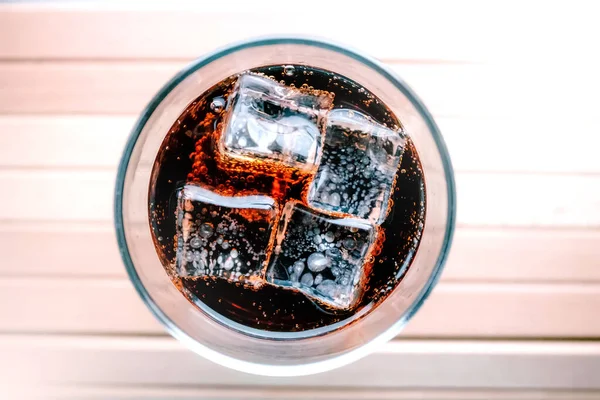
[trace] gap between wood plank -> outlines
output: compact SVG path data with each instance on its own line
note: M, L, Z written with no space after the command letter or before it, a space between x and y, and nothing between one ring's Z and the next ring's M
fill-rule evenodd
M351 389L324 387L312 390L299 387L276 388L271 386L260 387L234 388L230 386L218 387L205 387L178 385L146 385L142 386L122 385L109 385L99 386L81 384L74 386L65 385L55 386L45 386L41 388L25 390L27 394L33 396L41 396L40 399L54 398L83 400L88 399L157 399L171 399L176 400L191 399L222 400L287 399L344 400L497 400L597 400L600 396L600 391L532 390L516 390L496 389L480 390L453 388L443 389L391 389L387 388L375 389ZM13 393L20 393L17 389Z
M586 356L600 356L600 341L570 340L537 340L533 339L525 340L516 339L506 340L494 340L480 339L476 340L446 339L433 339L395 338L374 352L380 354L414 354L427 353L450 354L542 354L555 355L574 354ZM26 334L0 333L0 347L26 344L32 348L63 348L96 349L100 347L113 350L142 350L168 352L190 352L185 346L169 335L145 336L139 335L131 336L113 335L45 334Z

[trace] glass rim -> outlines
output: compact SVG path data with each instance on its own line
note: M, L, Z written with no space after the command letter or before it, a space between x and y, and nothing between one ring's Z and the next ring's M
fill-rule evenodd
M249 373L270 376L294 376L305 375L327 370L350 363L368 354L371 347L388 340L395 336L420 308L435 286L443 270L452 242L456 217L456 195L454 174L447 148L440 131L432 116L420 99L410 87L390 69L378 61L346 45L337 44L329 40L297 35L292 36L272 36L253 38L224 46L196 59L183 68L165 84L156 93L140 114L127 140L117 171L114 200L114 222L119 250L129 278L138 294L154 316L165 328L169 334L209 360L233 369ZM409 100L426 123L439 153L442 163L446 182L448 206L444 239L435 265L425 285L417 296L415 300L389 329L381 333L365 345L342 355L312 364L304 364L287 366L260 364L233 358L197 342L181 329L171 319L154 301L146 288L141 281L132 260L126 240L123 219L123 195L126 175L133 150L142 131L152 114L170 92L189 76L203 67L220 58L238 51L256 47L285 44L304 45L322 48L347 56L368 67L385 78Z

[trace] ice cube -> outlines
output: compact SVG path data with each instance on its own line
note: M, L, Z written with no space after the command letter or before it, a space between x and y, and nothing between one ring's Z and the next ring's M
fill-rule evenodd
M308 202L312 207L347 214L379 224L385 219L390 195L397 169L403 153L406 140L404 134L387 128L361 113L344 109L337 109L330 112L319 166L308 193Z
M276 204L271 198L264 196L244 196L234 197L222 196L204 187L188 184L179 190L177 208L177 242L176 271L179 276L207 276L223 278L250 285L258 285L264 282L264 275L266 260L265 254L268 247L273 226L276 220Z
M326 116L332 104L332 98L327 92L305 89L299 89L285 86L271 79L258 75L249 73L240 76L230 97L227 105L225 126L221 139L221 150L235 157L265 158L276 160L285 164L299 168L312 168L319 149Z
M336 219L324 214L313 211L296 202L288 202L285 207L277 229L276 244L266 275L267 281L273 284L298 290L321 303L334 308L345 309L352 308L360 299L363 289L364 279L368 273L365 260L375 239L376 231L373 227L362 220L350 218Z

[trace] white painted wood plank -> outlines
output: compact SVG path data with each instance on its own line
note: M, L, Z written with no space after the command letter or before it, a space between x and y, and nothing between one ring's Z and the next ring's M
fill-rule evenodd
M441 118L436 119L448 145L454 168L458 171L600 173L600 160L596 155L600 137L591 131L592 121L573 121L561 124L556 121L521 118L509 119ZM72 115L66 116L0 115L0 167L6 168L31 167L76 167L96 168L116 167L126 140L135 121L136 116L90 116ZM565 150L565 139L567 135L570 142L577 146L577 151Z
M0 252L3 256L0 271L0 276L63 277L114 277L125 278L126 274L119 251L113 225L106 223L95 224L91 223L55 223L33 222L31 223L8 223L0 224Z
M484 225L497 226L568 226L572 225L592 227L600 225L600 219L595 216L596 210L600 210L600 187L595 181L600 178L593 176L504 174L465 173L456 175L457 189L457 220L459 224L470 226Z
M462 226L533 226L600 227L600 176L566 175L459 173L456 177L457 184L458 224ZM111 171L41 170L0 170L0 185L6 192L0 212L0 220L53 221L112 221L115 173Z
M478 390L448 389L365 389L360 388L346 389L316 388L277 388L273 387L257 388L212 388L166 387L154 385L152 387L124 385L104 386L79 386L60 385L58 386L43 386L35 388L15 388L6 392L16 396L23 396L27 399L60 400L163 400L167 399L172 400L258 400L284 399L295 400L597 400L600 396L600 391L560 390L516 390L496 389Z
M470 337L559 338L564 337L587 338L600 336L600 321L596 318L600 303L600 284L475 284L441 282L422 309L407 326L402 335L409 337ZM2 278L0 282L0 332L115 333L138 334L161 334L165 331L145 307L130 283L124 279L70 279Z
M600 327L590 320L597 314L600 305L600 286L593 284L488 284L442 283L406 329L403 334L409 336L474 337L599 337Z
M113 113L117 114L128 113L139 113L161 87L186 64L181 62L126 63L122 62L106 63L23 62L17 63L0 64L0 86L4 88L0 98L0 113ZM434 85L435 77L430 76L424 78L424 85ZM446 104L451 107L458 103L453 101ZM443 97L445 92L438 89L438 93Z
M0 282L4 305L0 305L0 314L6 318L8 326L0 327L0 331L21 332L47 332L108 333L112 332L132 334L137 333L163 333L164 330L145 307L128 280L124 279L116 280L99 279L93 280L84 280L57 278L53 279L39 279L33 278L5 279ZM9 296L17 296L9 300Z
M115 116L105 117L61 116L20 116L0 116L0 167L4 168L55 167L107 167L116 168L125 145L126 141L136 117L123 117Z
M600 231L594 230L546 229L488 229L458 228L455 233L452 248L441 280L485 282L493 281L514 282L590 282L600 280Z
M6 194L2 201L2 211L0 211L0 219L17 220L21 219L31 221L42 220L58 221L62 220L71 221L112 221L113 198L116 173L112 171L78 171L74 170L54 171L41 170L19 171L6 170L0 172L0 184Z
M56 336L23 336L5 335L0 338L1 353L12 362L1 366L3 379L7 382L22 382L25 377L28 383L69 384L76 386L138 385L150 388L163 384L175 389L201 385L235 390L261 388L284 391L286 387L294 387L301 393L341 390L342 393L353 392L348 399L358 399L359 390L381 390L383 395L377 399L395 398L385 396L386 390L447 389L481 390L490 389L521 390L599 390L600 384L597 378L600 367L600 349L598 343L588 342L419 341L415 340L393 341L382 347L380 351L352 364L333 371L311 376L288 378L261 377L237 372L218 366L189 351L176 341L168 337L160 338ZM524 399L540 399L545 397L526 397Z
M0 98L0 113L91 113L138 114L160 88L185 64L181 63L84 63L27 62L23 63L6 63L0 64L1 73L0 84L4 89Z
M600 231L593 230L545 229L514 229L458 228L455 234L451 251L441 281L485 283L490 282L563 282L567 283L590 282L600 282ZM0 252L3 256L3 261L0 265L0 276L15 277L87 277L126 278L126 273L120 257L113 226L107 223L70 223L19 222L0 224Z
M306 1L302 8L281 4L270 9L257 9L240 0L233 0L226 11L213 5L183 3L171 2L149 8L147 2L124 6L119 2L98 2L82 5L72 3L58 8L51 5L3 5L0 9L0 24L6 34L0 37L0 57L12 59L24 58L71 59L192 58L231 42L259 35L298 34L324 37L348 43L379 58L406 59L487 61L492 60L509 61L551 60L555 63L575 57L593 59L593 54L581 50L592 48L599 31L595 23L593 6L586 2L556 2L546 5L542 13L535 2L490 5L472 1L444 2L416 2L407 0L388 3L377 0L347 8L313 0ZM531 30L531 21L536 21L536 29Z
M448 148L454 168L458 171L475 171L508 172L596 173L600 172L600 162L596 150L600 145L600 128L595 127L595 123L590 120L557 117L557 118L508 117L500 118L435 118L438 124Z
M98 10L91 6L89 10L40 12L41 5L30 8L0 6L0 57L24 66L18 59L66 59L117 60L178 58L174 66L225 42L257 33L291 30L334 36L389 59L438 60L518 60L526 65L531 58L538 64L533 69L450 66L441 70L436 65L401 68L401 73L438 115L537 116L516 130L511 121L486 125L481 136L446 137L458 171L598 172L596 126L590 121L569 121L597 111L597 60L583 59L578 51L589 49L600 32L592 14L569 3L569 12L551 4L540 14L538 6L519 5L519 13L509 7L498 10L488 5L463 8L457 5L413 5L408 1L382 16L377 5L368 4L379 16L360 11L362 18L379 21L367 30L342 28L345 17L324 25L322 21L258 16L252 19L237 12L214 12L209 17L197 10L151 12ZM60 264L59 274L104 275L102 262L109 270L119 262L111 231L108 183L124 137L104 121L91 129L95 139L70 137L63 130L42 140L30 135L21 140L37 141L19 157L17 152L5 155L2 148L12 145L0 127L0 165L6 167L102 167L108 171L77 174L51 172L29 180L36 171L0 173L0 185L21 194L22 187L32 185L23 194L36 196L36 203L14 195L0 219L21 220L37 227L14 232L15 223L0 225L0 252L39 274ZM460 348L461 343L445 342L438 348L426 350L417 342L406 342L407 349L398 350L395 343L371 363L324 376L318 380L290 380L265 383L307 387L292 394L309 398L405 398L493 398L494 391L442 392L373 391L365 393L356 390L320 391L316 387L412 387L525 388L537 391L498 393L498 398L598 398L597 393L545 394L539 387L600 389L597 343L550 343L527 343L510 348L515 343L490 343ZM3 382L31 384L39 372L51 381L119 384L118 393L104 387L87 393L94 398L139 398L180 395L171 385L266 385L210 365L181 349L158 355L160 337L141 346L137 339L109 345L80 337L61 338L50 344L43 338L31 336L0 343L5 364L1 362L0 395L5 394ZM595 285L471 285L444 283L425 316L418 315L405 334L416 335L483 336L577 336L582 334L597 336L600 330L594 322L599 298ZM560 279L578 281L597 275L597 232L590 230L461 229L444 278L448 282L456 280L543 280ZM546 177L503 175L466 174L459 176L459 219L462 225L565 226L598 226L598 177ZM45 287L61 280L20 279L20 289L0 290L0 315L17 326L53 323L83 333L117 309L125 313L108 317L119 326L148 312L136 304L129 284L100 279L100 289L87 290L87 280L67 280L51 290ZM32 74L24 86L0 77L0 112L37 113L101 112L134 113L150 98L152 79L162 85L162 70L147 74L158 78L135 80L109 66L106 70L130 97L97 79L98 70L87 76L48 75L62 86L57 88ZM400 45L379 38L399 38L397 16L403 15L402 31L417 33ZM240 398L245 390L225 392L217 390L200 392L203 397ZM550 116L557 123L546 136L534 121ZM72 144L73 151L64 160L60 155L64 138ZM198 20L209 31L205 40L198 40ZM452 129L473 132L483 127L476 121L470 130L459 123ZM24 307L25 314L5 313L10 304ZM169 385L164 393L147 388L162 381ZM88 274L88 264L74 262L94 257L93 274ZM257 388L252 395L260 399L274 392ZM556 161L564 146L572 151L558 165ZM437 87L425 81L428 74L439 76ZM442 119L442 131L449 127L459 119ZM98 97L82 97L78 84ZM145 389L124 390L132 381ZM115 301L105 305L106 295L117 293ZM270 397L291 397L285 389ZM19 299L36 291L33 301ZM578 331L557 327L559 321ZM66 196L78 198L76 203L65 202ZM83 326L68 325L80 318ZM194 398L194 394L186 391L183 398ZM20 258L14 249L26 251ZM50 229L53 219L61 224ZM88 293L98 300L90 303ZM81 298L84 304L72 308Z
M600 77L595 73L596 69L583 65L576 75L570 74L568 81L555 81L552 86L552 96L548 96L548 82L558 75L568 74L569 70L554 63L544 69L526 65L451 64L439 63L431 64L397 63L390 66L422 99L435 116L508 117L521 116L537 121L551 118L563 124L570 124L574 115L589 119L597 107L596 95L600 90ZM138 114L160 88L187 63L181 61L111 62L87 62L25 61L0 63L0 114L21 113L29 114L47 113ZM505 126L505 134L509 139L519 139L510 136L510 126ZM597 127L589 123L588 130L597 131Z

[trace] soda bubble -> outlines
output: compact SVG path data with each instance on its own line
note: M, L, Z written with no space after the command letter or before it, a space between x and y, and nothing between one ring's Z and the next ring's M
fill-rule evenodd
M356 245L356 241L351 237L347 237L342 241L342 245L347 249L350 250L354 249Z
M325 240L330 243L334 241L335 237L334 233L330 231L329 231L325 233Z
M313 277L311 273L308 272L301 276L300 283L302 283L304 285L308 286L312 286L314 282L314 281Z
M234 268L234 263L232 259L233 258L227 258L223 266L224 269L228 271L229 271Z
M314 279L314 283L315 285L319 285L323 280L323 276L321 274L317 274Z
M287 76L293 76L295 73L295 67L291 65L288 65L284 66L284 74Z
M202 243L201 239L197 237L193 237L190 241L190 246L195 249L197 249L201 247Z
M318 272L322 271L329 266L331 262L324 254L320 253L313 253L308 257L307 264L309 269L314 272Z
M205 238L209 238L213 234L214 230L213 225L210 223L204 223L198 228L198 233L201 237Z
M304 270L305 266L303 261L298 261L296 262L295 262L292 268L294 273L295 273L298 275L302 274L302 273Z
M225 101L223 97L216 97L210 102L210 107L213 112L218 113L222 112L225 107Z

